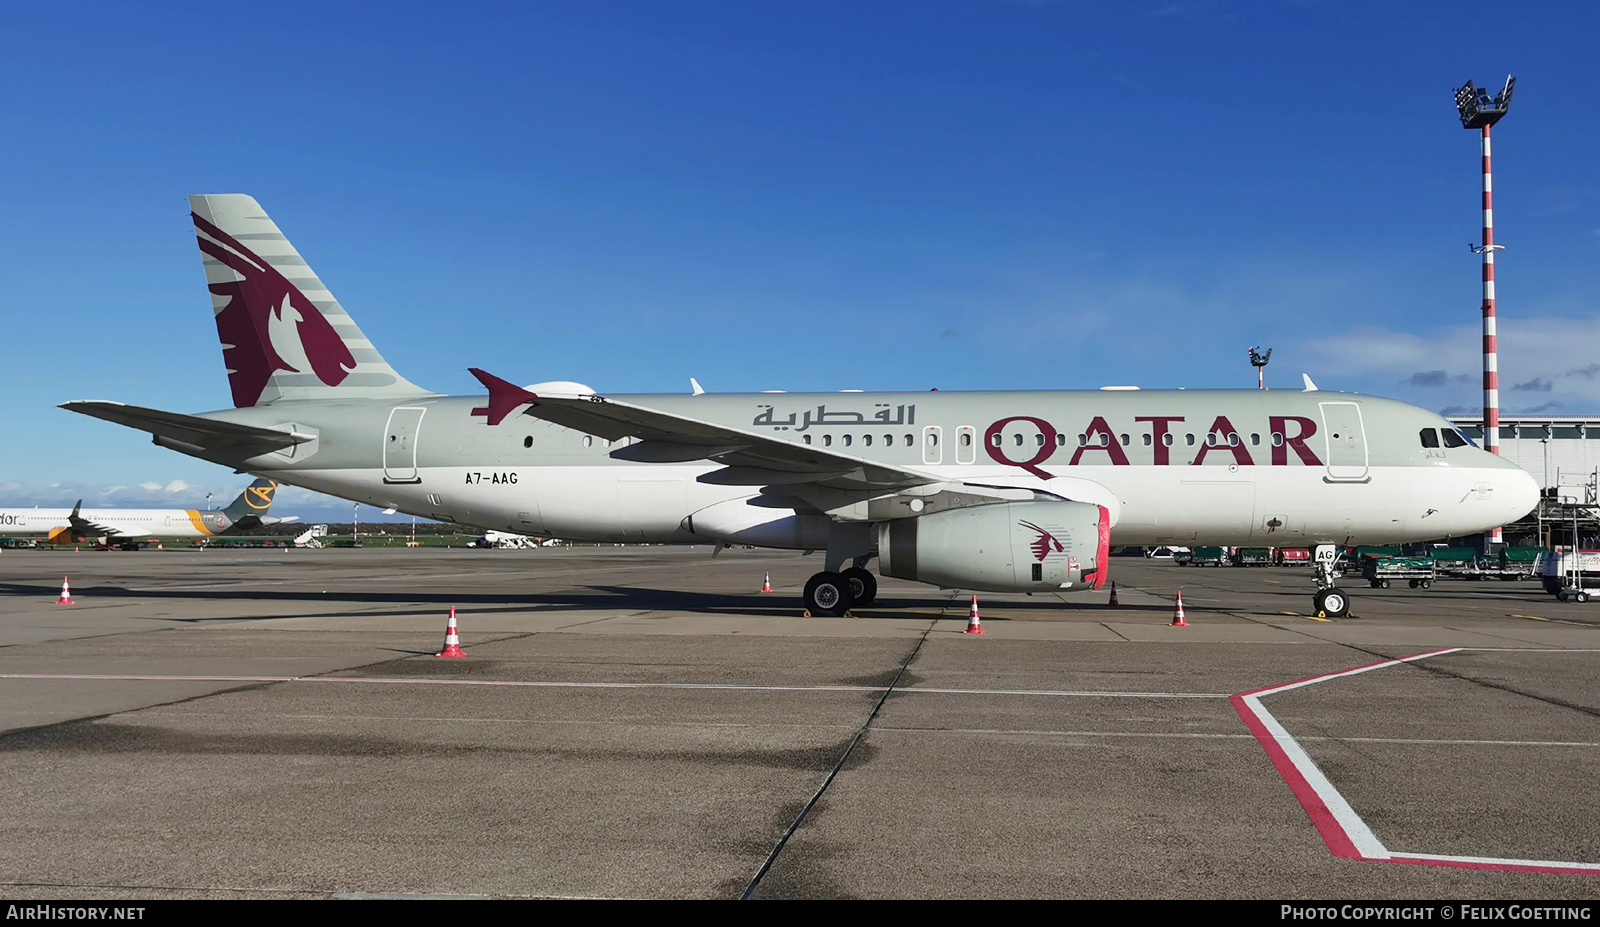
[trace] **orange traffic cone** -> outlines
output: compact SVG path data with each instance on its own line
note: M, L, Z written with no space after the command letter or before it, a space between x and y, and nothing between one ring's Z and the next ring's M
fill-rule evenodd
M62 588L60 596L56 604L59 605L71 605L75 604L71 598L68 580L64 575Z
M974 593L971 600L968 625L963 633L979 635L986 633L981 626L977 597Z
M764 578L763 587L761 591L763 593L772 593L773 591L770 581L770 572L764 574Z
M1175 613L1171 625L1173 627L1187 627L1188 625L1185 619L1181 593L1181 588L1177 593Z
M1109 607L1119 607L1120 603L1118 597L1116 583L1113 581L1112 589L1110 593L1110 598L1108 604Z
M452 605L449 615L443 651L435 655L436 657L451 658L467 657L460 647L455 613L456 609Z

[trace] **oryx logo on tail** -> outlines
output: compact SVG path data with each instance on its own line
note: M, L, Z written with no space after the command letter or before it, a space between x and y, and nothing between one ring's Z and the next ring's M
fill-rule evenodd
M314 373L324 386L338 386L357 365L353 355L336 330L304 293L265 259L201 216L191 213L201 251L232 269L241 279L208 285L214 295L228 297L228 304L215 315L236 408L255 406L268 382L276 372Z
M1028 528L1037 533L1038 537L1030 545L1036 559L1042 563L1051 552L1064 552L1064 547L1050 532L1030 522L1025 521L1019 521L1019 525Z

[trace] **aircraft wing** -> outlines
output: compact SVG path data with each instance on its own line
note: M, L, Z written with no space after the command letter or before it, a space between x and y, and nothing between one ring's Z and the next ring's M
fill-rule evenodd
M808 485L864 497L942 481L908 469L860 458L833 449L797 444L727 426L594 395L559 396L535 394L474 368L472 372L490 389L489 406L474 410L496 424L520 405L524 414L611 440L632 437L640 441L615 450L613 457L644 462L681 462L707 459L724 465L724 469L701 476L702 481L717 484L799 489Z
M73 536L105 535L109 536L122 534L116 528L100 525L81 516L81 500L79 500L68 517L71 532Z
M251 456L315 440L312 436L129 405L112 401L79 400L60 404L61 408L146 431L157 436L212 451L226 447L244 450Z

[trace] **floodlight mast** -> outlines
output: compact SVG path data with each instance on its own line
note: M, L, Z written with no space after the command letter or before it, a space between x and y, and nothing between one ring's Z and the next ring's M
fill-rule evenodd
M1505 247L1494 243L1493 234L1491 152L1491 127L1507 114L1516 81L1509 74L1503 89L1492 99L1486 89L1476 87L1470 80L1454 93L1463 128L1481 130L1483 244L1471 246L1472 250L1482 256L1483 378L1484 418L1483 435L1485 449L1499 455L1499 435L1497 341L1494 271L1494 252ZM1489 540L1496 545L1503 541L1501 528L1494 528Z
M1264 368L1269 362L1272 349L1268 348L1265 352L1260 352L1256 346L1250 346L1249 350L1250 362L1258 371L1258 389L1264 390Z

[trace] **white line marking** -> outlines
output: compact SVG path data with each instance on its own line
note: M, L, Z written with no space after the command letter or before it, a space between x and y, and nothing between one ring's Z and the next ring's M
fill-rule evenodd
M1535 867L1549 869L1573 869L1600 872L1600 864L1565 861L1549 861L1483 857L1406 853L1394 853L1392 858L1404 860L1435 861L1474 864L1492 867L1511 866Z
M1388 859L1388 852L1363 821L1295 740L1261 704L1257 696L1248 696L1244 700L1277 743L1288 759L1317 794L1350 841L1365 858ZM1296 688L1309 683L1298 683L1291 687Z
M1558 649L1506 648L1455 648L1432 651L1315 677L1234 696L1235 706L1261 729L1255 733L1335 855L1349 855L1339 845L1349 843L1359 859L1507 870L1527 870L1575 874L1600 874L1600 864L1582 862L1526 860L1503 858L1390 852L1319 769L1296 740L1259 701L1262 697L1400 664L1465 651L1569 652ZM1273 749L1277 751L1297 776L1282 767ZM1336 829L1330 834L1324 827Z
M0 673L0 679L38 680L267 682L296 683L329 683L546 688L652 689L758 691L884 692L888 686L793 685L642 682L501 680L362 676L145 675L125 674L52 674ZM1035 696L1078 698L1215 699L1229 699L1227 694L1204 693L1134 692L1082 690L1022 690L935 688L898 688L895 692L939 694Z

